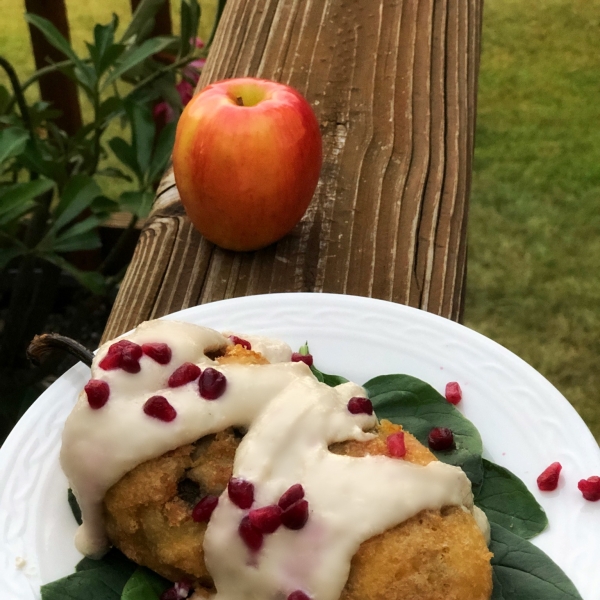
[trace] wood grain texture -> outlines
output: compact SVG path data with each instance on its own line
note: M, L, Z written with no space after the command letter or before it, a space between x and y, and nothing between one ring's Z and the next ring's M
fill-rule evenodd
M457 320L462 312L466 254L466 229L474 134L482 7L480 0L229 0L198 87L233 76L255 76L286 82L303 93L315 110L323 134L324 165L313 202L293 232L273 246L253 253L233 253L214 247L193 230L182 208L171 169L164 175L152 214L147 223L105 331L106 340L144 321L190 306L243 295L290 291L329 292L370 296L407 304Z

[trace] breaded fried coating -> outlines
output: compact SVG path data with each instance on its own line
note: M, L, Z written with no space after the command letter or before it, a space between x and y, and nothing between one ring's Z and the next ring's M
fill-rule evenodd
M203 544L206 523L194 523L191 516L194 505L206 494L220 495L231 477L234 455L244 433L230 428L223 432L209 436L142 464L129 473L110 489L105 498L105 513L108 534L113 543L138 564L147 566L172 581L191 579L207 591L213 590L213 583L204 563ZM350 576L339 600L489 600L492 587L490 553L472 515L460 507L450 506L438 511L424 510L414 517L363 543L352 560ZM385 420L380 423L375 438L367 442L350 441L331 445L331 452L350 456L387 455L386 437L403 429ZM410 433L405 432L406 456L402 459L422 466L438 459ZM256 353L231 345L224 358L236 356L235 360L252 361Z

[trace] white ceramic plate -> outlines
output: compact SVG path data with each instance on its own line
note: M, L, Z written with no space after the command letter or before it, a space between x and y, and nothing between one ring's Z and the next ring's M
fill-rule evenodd
M322 294L281 294L231 299L188 309L166 317L213 327L282 338L295 349L308 340L316 365L325 372L339 374L360 383L378 374L407 373L427 381L442 393L447 381L458 381L463 389L463 400L459 407L478 428L483 439L486 456L520 476L547 512L551 526L533 542L550 555L569 575L585 600L597 600L600 587L600 543L600 503L585 502L577 488L577 480L600 474L600 450L589 430L565 398L541 375L505 348L462 326L429 313L391 303L359 297ZM62 426L90 372L80 363L51 386L31 407L0 450L0 530L3 542L0 548L0 588L3 597L12 600L33 600L39 598L39 585L71 573L80 557L71 543L76 526L66 501L67 482L57 464ZM537 475L554 460L564 465L558 491L541 494L535 484Z

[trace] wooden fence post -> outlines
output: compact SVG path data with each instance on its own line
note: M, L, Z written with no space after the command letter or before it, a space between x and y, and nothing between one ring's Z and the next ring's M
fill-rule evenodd
M39 79L40 94L43 100L52 103L53 107L61 111L62 115L57 120L57 124L69 134L73 135L82 125L81 113L76 84L65 75L57 71L45 75ZM70 40L69 28L65 4L65 0L25 0L26 11L45 18L52 22L66 39ZM34 53L36 67L40 69L53 62L58 62L66 59L65 55L48 43L43 35L36 27L29 25L29 29Z

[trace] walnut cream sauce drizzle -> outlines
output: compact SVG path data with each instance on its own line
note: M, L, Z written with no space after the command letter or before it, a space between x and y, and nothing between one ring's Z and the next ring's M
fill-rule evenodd
M253 336L242 336L273 365L218 364L204 355L231 343L228 338L211 329L173 321L145 322L125 338L138 344L161 342L169 345L173 356L165 366L145 355L140 358L140 373L131 374L119 369L106 371L98 367L113 341L100 347L92 366L92 378L107 382L111 396L101 409L91 409L84 391L66 422L60 460L82 510L83 522L76 535L76 547L85 555L99 557L109 548L103 524L102 505L105 492L133 467L180 446L232 426L249 428L236 453L233 475L254 484L254 508L272 505L293 485L301 483L309 509L309 519L300 531L281 527L266 537L260 550L254 554L241 539L238 528L247 511L233 504L225 491L211 517L204 542L206 564L213 577L219 600L265 599L286 597L295 590L303 590L317 600L337 600L347 580L351 559L362 542L425 510L456 504L473 513L485 535L488 526L485 517L474 507L470 483L461 469L436 461L424 467L386 456L349 457L329 453L328 445L347 440L370 440L377 420L375 415L349 413L347 405L351 397L366 395L362 387L348 383L332 388L318 382L303 362L290 362L291 350L287 344ZM199 397L197 381L177 388L167 387L168 377L185 361L217 369L227 378L225 393L212 402ZM163 395L178 413L170 423L145 415L142 405L153 395Z

